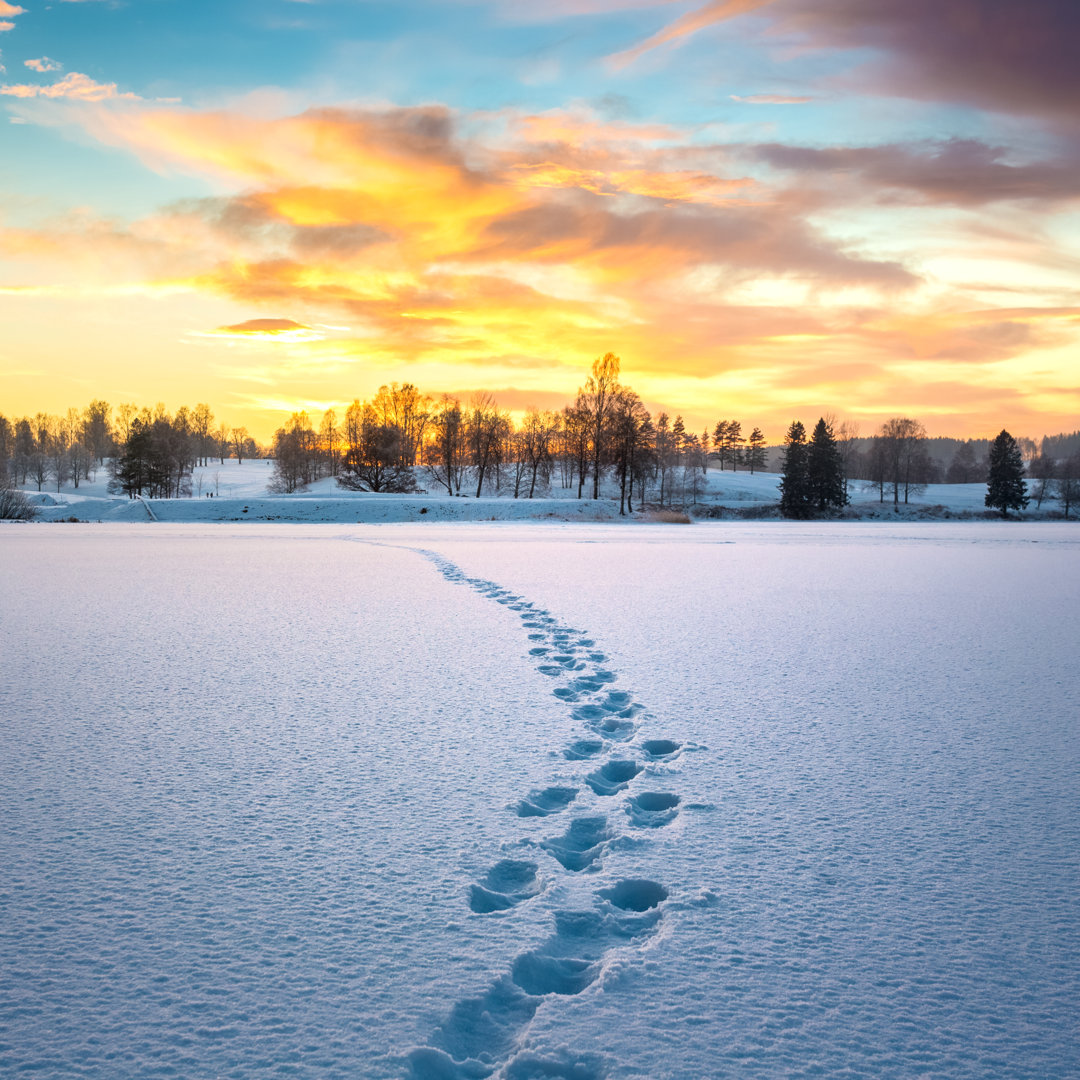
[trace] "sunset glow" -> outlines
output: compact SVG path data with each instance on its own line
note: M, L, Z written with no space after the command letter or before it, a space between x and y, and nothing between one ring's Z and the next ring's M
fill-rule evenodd
M874 427L888 415L918 415L931 433L982 437L1003 427L1032 436L1076 428L1080 409L1079 72L1065 43L1080 36L1079 10L1067 0L996 6L971 0L877 0L871 13L855 0L564 1L531 18L511 3L426 0L394 5L274 2L211 7L77 3L19 6L0 3L0 367L4 413L60 412L93 398L177 405L203 400L265 441L289 411L316 401L339 408L390 381L411 381L432 395L490 389L507 408L550 407L571 397L595 358L611 350L648 407L683 414L692 430L738 415L778 440L791 417L831 413Z

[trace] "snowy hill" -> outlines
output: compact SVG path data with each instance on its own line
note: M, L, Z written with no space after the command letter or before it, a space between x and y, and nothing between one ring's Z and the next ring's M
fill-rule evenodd
M191 499L132 499L108 494L108 470L100 469L93 480L51 491L26 490L42 520L145 521L199 522L252 521L326 522L347 524L418 521L544 520L599 521L618 519L618 492L609 482L600 500L576 499L576 488L553 487L547 496L530 500L498 495L448 497L418 469L418 482L428 491L410 495L375 494L342 490L332 477L313 483L307 491L290 495L270 494L267 490L274 464L267 459L228 460L194 469ZM883 503L873 485L854 480L849 487L851 503L842 516L857 519L922 520L985 515L985 483L931 485L895 509L888 490ZM779 474L709 470L695 502L687 495L686 511L695 518L754 518L774 516L779 497ZM1039 511L1032 505L1024 517L1045 518L1060 514L1056 502L1047 499ZM654 486L648 493L651 501L656 495Z

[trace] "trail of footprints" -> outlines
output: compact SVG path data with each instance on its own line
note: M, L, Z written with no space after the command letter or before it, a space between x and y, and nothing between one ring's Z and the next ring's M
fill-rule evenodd
M626 692L614 688L615 674L603 667L607 658L584 633L561 625L546 611L490 581L467 577L459 567L436 553L423 551L447 580L466 585L519 613L540 672L556 681L553 694L567 704L584 733L561 750L565 761L592 764L579 786L559 784L528 792L512 808L522 818L566 816L564 828L539 841L539 847L570 875L598 871L622 824L643 831L667 826L679 814L680 796L667 791L637 790L635 782L654 763L673 761L684 748L679 742L658 738L632 743L645 709ZM469 1078L542 1076L594 1080L606 1074L602 1062L578 1057L555 1060L534 1058L521 1047L530 1021L547 995L579 995L600 976L609 951L656 932L669 891L653 880L629 878L595 891L595 908L585 911L555 910L555 932L539 947L516 956L509 971L480 996L460 1000L426 1046L408 1054L410 1080L463 1080ZM472 912L484 915L504 911L538 897L544 890L539 864L531 859L502 859L469 889L468 902ZM623 815L596 811L595 805L573 817L575 804L588 788L600 799L619 797Z

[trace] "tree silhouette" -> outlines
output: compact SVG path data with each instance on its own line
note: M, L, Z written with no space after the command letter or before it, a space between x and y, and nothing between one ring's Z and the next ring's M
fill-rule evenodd
M1016 441L1004 428L994 440L990 448L987 490L984 501L987 507L1000 510L1003 517L1007 517L1010 509L1021 510L1027 507L1029 501L1027 496L1022 455Z
M781 512L785 517L798 518L806 518L810 516L811 502L808 475L808 453L804 425L799 421L793 421L786 434L780 487L781 497L780 506Z
M807 459L807 478L809 501L819 512L842 507L847 501L844 489L843 469L840 452L831 428L822 417L816 424L808 450Z

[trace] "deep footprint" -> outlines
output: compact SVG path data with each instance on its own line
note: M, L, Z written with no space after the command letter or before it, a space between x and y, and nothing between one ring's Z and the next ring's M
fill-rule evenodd
M672 740L658 739L648 740L642 743L643 750L652 758L657 760L671 757L681 748L681 744Z
M516 812L519 817L547 816L562 811L576 798L579 791L575 788L552 786L539 791L532 792L525 798L519 801L516 807Z
M626 720L614 717L608 717L603 720L590 726L598 733L609 739L616 741L624 741L633 736L638 727L630 720Z
M643 792L629 798L626 809L634 826L654 828L666 825L677 817L680 796L665 792Z
M514 962L511 976L514 982L528 994L539 996L548 994L569 995L578 994L595 980L599 972L598 966L587 960L570 957L549 956L537 951L521 954Z
M578 818L572 821L567 830L562 836L541 841L540 846L551 854L565 869L575 872L583 871L593 866L601 856L604 846L613 837L604 816Z
M563 756L570 760L581 760L594 757L603 750L603 742L599 740L580 739L574 742L563 751Z
M641 913L656 907L669 896L668 890L657 882L646 879L625 879L611 887L599 890L598 895L605 899L616 908L625 911Z
M540 998L527 994L505 975L481 996L461 1000L453 1008L449 1016L436 1032L432 1041L439 1054L428 1047L417 1049L410 1054L411 1078L446 1077L487 1077L494 1070L478 1071L481 1063L491 1066L505 1059L516 1049L521 1029L531 1021L541 1002Z
M469 907L475 913L484 914L507 909L538 894L542 888L537 873L537 863L520 860L502 860L489 871L482 885L470 885Z
M602 796L611 796L623 789L642 771L643 766L636 761L623 759L614 759L606 762L603 766L586 777L586 781L595 793Z

